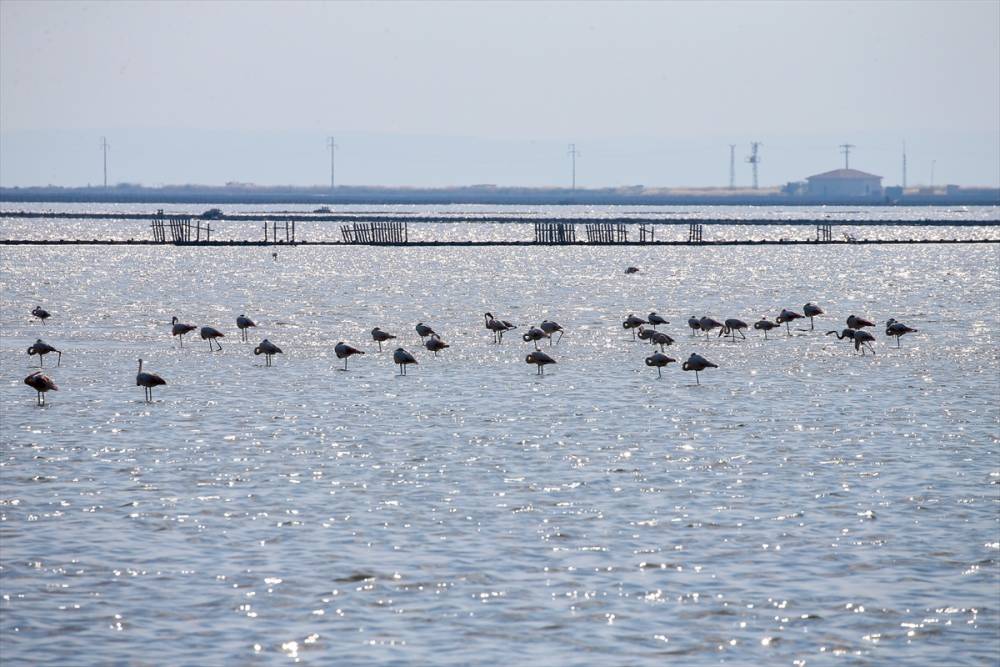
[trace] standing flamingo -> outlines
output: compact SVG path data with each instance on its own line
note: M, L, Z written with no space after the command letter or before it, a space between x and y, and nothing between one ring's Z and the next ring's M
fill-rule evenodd
M636 335L639 340L646 341L650 341L656 331L652 329L647 329L640 325L636 331Z
M648 323L647 321L630 313L622 324L623 328L627 330L632 330L633 340L636 340L636 329L642 325Z
M30 356L37 354L40 359L40 367L44 367L44 355L53 352L58 354L57 366L61 365L61 352L52 346L44 342L40 339L37 339L35 343L27 349L27 354Z
M382 331L378 326L372 329L371 333L373 340L377 342L379 347L379 351L382 352L382 343L392 339L396 339L396 336Z
M692 331L692 338L700 331L700 320L694 316L690 316L687 322L689 327Z
M222 333L216 329L210 326L203 326L200 331L201 338L209 341L210 352L215 351L213 347L213 340L219 351L223 350L220 344L217 339L225 336Z
M853 337L855 350L860 350L863 357L865 354L865 346L875 355L875 350L873 346L875 339L874 335L866 331L860 330L856 330Z
M422 341L428 336L436 335L435 331L430 327L420 322L415 326L415 330L421 338Z
M251 319L242 314L236 319L237 326L240 331L243 342L248 341L248 329L257 326Z
M37 391L37 405L42 407L45 403L43 394L51 390L58 391L58 387L51 378L45 375L40 371L35 371L24 379L24 383Z
M501 345L503 333L509 330L518 328L508 321L504 320L495 319L491 312L486 312L484 315L486 328L492 332L494 336L494 342Z
M197 328L195 325L180 323L177 317L175 315L172 319L172 336L179 336L180 346L183 347L183 336Z
M450 345L446 343L435 334L428 338L425 344L426 349L433 352L435 357L437 357L440 350L450 347Z
M766 341L767 339L767 333L774 328L778 327L779 325L763 317L762 319L754 323L754 328L758 330L764 330L764 335Z
M553 342L551 337L553 333L559 332L559 338L554 342L558 343L564 333L563 327L554 321L543 320L539 326L549 337L551 347Z
M699 319L699 327L706 335L707 340L710 331L716 328L724 328L724 324L710 317L706 316Z
M341 341L336 344L335 349L335 353L338 359L343 359L345 363L343 371L347 371L347 364L350 357L354 355L362 355L366 353Z
M410 364L418 364L417 360L408 352L402 348L397 348L394 352L393 357L394 363L400 366L400 376L406 376L406 366Z
M897 322L894 318L890 318L886 324L885 336L895 337L897 341L897 348L900 348L900 340L902 336L908 333L916 333L918 330L909 327L901 322Z
M824 311L818 306L811 302L809 302L803 306L803 315L810 318L810 331L814 331L814 323L813 318L816 316L823 315Z
M660 346L662 352L664 351L664 347L671 345L675 342L669 335L663 332L654 331L650 340L651 344Z
M786 324L786 333L790 336L789 322L802 318L803 315L787 309L783 309L776 319L778 325L782 323Z
M658 352L645 359L645 364L650 367L657 367L658 371L658 377L662 379L662 368L668 364L676 361L677 360Z
M651 311L647 317L648 322L655 329L657 325L666 325L670 323L655 312L657 311Z
M40 320L44 324L45 320L51 316L49 312L37 305L31 312L32 315Z
M725 320L723 329L720 331L719 336L731 336L734 343L735 341L736 332L740 334L741 338L745 339L746 337L742 331L748 328L747 324L741 320L734 318L729 318Z
M264 354L266 358L266 366L269 367L272 365L272 356L276 354L281 354L282 350L276 345L272 343L267 339L264 339L258 346L254 348L254 354L257 355Z
M545 331L537 327L531 327L527 332L522 335L522 340L525 342L534 342L536 351L538 348L538 341L544 338L551 338Z
M846 322L849 329L859 330L865 327L873 327L875 326L874 322L864 318L856 316L852 314L847 318Z
M142 371L143 359L138 359L138 372L136 378L136 386L143 386L146 402L152 402L152 388L159 385L165 385L166 381L163 378L156 374Z
M696 374L696 381L700 386L699 372L709 368L718 368L717 365L709 361L700 355L692 352L687 361L682 364L682 370L687 371L694 371Z
M538 350L530 353L525 357L526 363L535 364L537 370L536 374L544 375L544 366L550 364L558 363L545 353Z

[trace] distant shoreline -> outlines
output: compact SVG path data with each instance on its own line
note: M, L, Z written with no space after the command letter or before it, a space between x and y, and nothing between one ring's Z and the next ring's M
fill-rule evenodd
M330 188L263 186L169 186L154 188L131 185L116 185L108 188L98 187L63 188L59 187L30 187L0 188L0 202L50 203L167 204L292 204L320 206L345 205L598 205L604 206L625 205L649 206L670 205L736 206L951 206L1000 206L1000 188L960 188L951 186L934 189L909 189L894 199L886 196L839 199L825 199L786 194L775 188L755 190L697 189L650 189L637 186L629 188L577 189L476 186L445 188L402 188L355 186L339 186L331 193Z

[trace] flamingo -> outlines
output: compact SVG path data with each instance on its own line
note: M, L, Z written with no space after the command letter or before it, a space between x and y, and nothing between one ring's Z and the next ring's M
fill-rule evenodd
M526 333L522 335L522 340L525 342L534 342L536 351L538 349L538 341L544 338L551 338L545 331L537 327L531 327Z
M40 371L35 371L29 375L24 379L24 383L37 391L37 405L41 406L45 403L43 394L51 390L58 391L58 387L51 378L45 375Z
M722 330L720 330L719 336L731 336L734 343L735 341L736 332L740 334L741 338L745 339L746 338L742 331L748 328L747 323L735 318L730 318L725 320L724 326Z
M379 346L379 351L382 352L382 343L392 339L396 339L396 336L382 331L378 326L372 329L371 333L373 340L377 342Z
M40 339L37 339L35 343L27 349L27 354L30 356L37 354L40 358L40 367L44 367L44 355L55 351L58 355L57 366L61 365L61 352L52 346L44 342Z
M558 363L545 353L538 350L530 353L525 357L526 363L535 364L537 368L537 374L544 375L544 366L550 364Z
M209 341L210 352L214 351L213 346L213 341L218 347L219 352L223 349L217 339L225 336L216 329L210 326L203 326L200 331L201 338Z
M670 323L655 312L657 311L653 311L649 313L647 319L649 324L655 329L657 325L666 325Z
M849 329L859 330L865 327L875 327L875 323L864 318L858 317L852 314L847 318L846 322Z
M248 334L247 329L257 326L251 319L242 314L236 319L237 326L240 331L242 339L245 343L248 339Z
M266 358L266 366L269 367L272 365L272 355L283 353L279 347L272 343L268 339L264 339L254 350L254 354L257 355L264 354Z
M357 349L341 341L336 344L335 349L335 353L338 359L344 359L344 371L346 371L349 358L354 355L362 355L366 352Z
M197 328L195 325L180 323L177 317L175 315L172 319L172 336L178 336L181 348L183 345L183 336Z
M636 331L637 339L644 341L651 341L652 336L656 332L652 329L647 329L641 325Z
M421 338L422 342L427 336L437 335L431 327L427 326L420 322L415 326L415 330Z
M696 381L700 386L700 381L698 373L708 368L718 368L717 365L709 361L700 355L692 352L687 361L682 364L682 370L687 371L695 371L696 375Z
M896 337L898 349L900 346L900 340L902 336L908 333L913 333L919 331L909 327L901 322L897 322L894 318L890 318L886 324L885 336Z
M543 320L539 326L545 333L549 335L550 345L551 347L552 343L551 335L559 331L559 337L556 341L557 344L565 332L564 331L563 327L554 321Z
M787 309L783 309L776 319L777 324L785 323L787 334L790 336L789 322L798 319L803 318L803 315Z
M142 371L143 359L138 359L138 372L136 378L136 386L143 386L144 388L146 402L152 402L152 388L159 385L164 385L167 383L163 378L156 374Z
M809 302L803 306L803 315L810 318L810 331L814 330L814 325L813 318L816 316L823 315L824 311L818 306L811 302Z
M622 324L623 328L627 330L632 330L633 340L637 339L635 329L644 324L648 324L647 321L630 313Z
M645 364L650 367L657 367L658 371L658 377L662 379L662 368L672 362L676 362L676 359L669 357L664 354L657 352L645 359Z
M688 320L688 325L692 332L692 338L700 331L700 320L692 315Z
M501 345L503 333L511 329L515 329L517 327L510 322L503 320L495 319L491 312L486 312L484 315L486 328L492 332L494 336L494 342Z
M767 340L767 332L779 326L779 325L763 317L762 319L754 323L754 327L755 329L764 331L765 340Z
M630 266L625 269L625 274L628 275L635 274L640 272L640 269L638 267Z
M437 333L428 338L425 344L425 348L433 352L435 357L437 357L440 350L450 347L450 345L441 340Z
M394 363L400 366L400 376L406 376L406 366L410 364L418 364L417 360L408 352L404 349L400 347L395 350L393 356Z
M662 352L664 351L664 347L671 345L675 342L669 335L663 332L654 331L650 340L651 344L660 346Z
M699 327L706 335L707 340L710 331L716 328L724 328L724 324L710 317L705 316L699 319Z
M875 338L871 333L861 330L856 330L853 337L855 350L860 350L863 357L864 355L866 346L875 356L875 351L872 344L875 342Z
M32 315L40 320L44 324L45 320L51 316L49 312L37 305L31 312Z

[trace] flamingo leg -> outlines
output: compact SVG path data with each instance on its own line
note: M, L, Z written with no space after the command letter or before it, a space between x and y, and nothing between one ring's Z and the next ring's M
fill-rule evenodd
M60 366L61 364L61 351L57 351L58 356L57 359L57 366ZM897 340L898 342L898 337Z
M814 317L812 316L810 316L810 331L813 331L814 329Z
M348 357L345 357L344 364L344 371L347 371L347 367Z
M661 368L659 366L658 369L658 378L662 378Z
M699 386L700 385L700 381L698 373L698 371L694 371L696 372L696 382Z

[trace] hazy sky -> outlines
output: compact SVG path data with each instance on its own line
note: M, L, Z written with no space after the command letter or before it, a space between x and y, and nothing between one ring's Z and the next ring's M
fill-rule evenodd
M843 165L837 144L856 143L851 165L899 182L901 143L907 141L911 184L929 180L931 160L936 160L936 182L1000 185L1000 1L948 2L491 3L56 2L1 0L0 19L0 185L100 183L100 136L108 135L111 181L158 183L249 181L261 183L322 184L330 179L326 135L337 135L339 184L565 184L569 177L568 142L579 146L578 172L580 185L726 185L730 143L737 144L737 183L749 183L749 167L742 161L752 140L762 141L761 182L773 185Z

